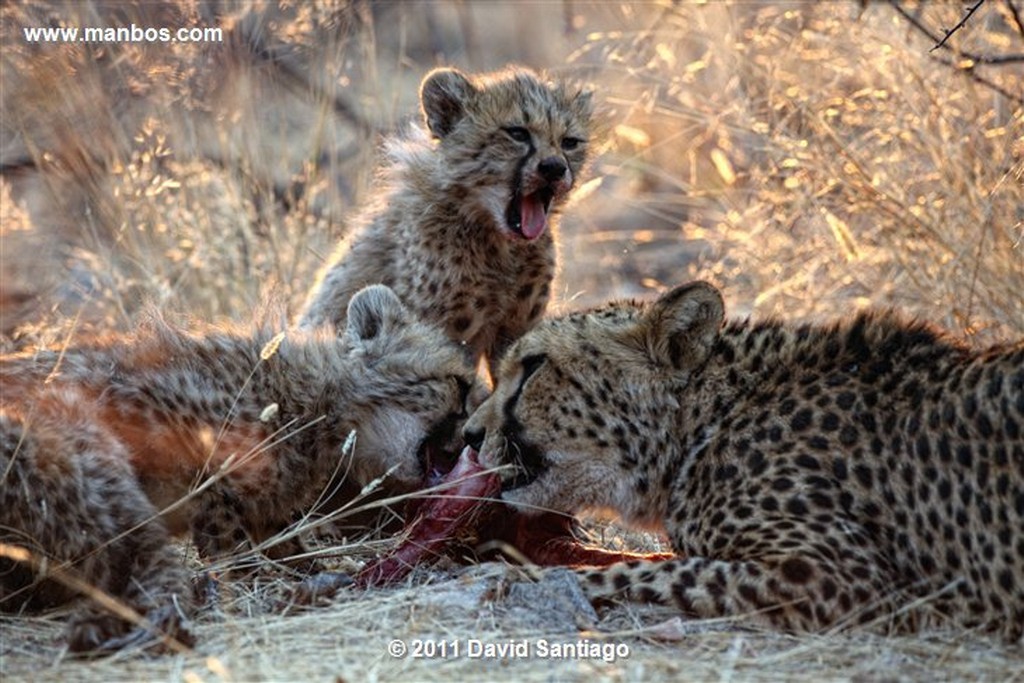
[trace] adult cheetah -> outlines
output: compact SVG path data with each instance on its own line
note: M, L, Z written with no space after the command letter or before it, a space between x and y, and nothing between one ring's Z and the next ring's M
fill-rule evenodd
M392 490L420 488L425 478L424 448L453 439L476 371L459 347L434 326L418 321L388 288L377 284L358 293L349 304L345 333L292 332L282 338L267 332L241 335L218 330L193 336L156 321L130 339L118 338L90 346L0 357L0 542L8 550L0 559L0 610L13 611L68 602L76 592L34 571L33 563L15 562L19 551L101 589L147 617L157 631L188 641L183 622L193 608L185 569L169 542L171 534L189 531L202 557L223 558L251 548L282 560L302 555L298 538L277 535L329 493L327 484L342 476L362 486L384 476ZM88 606L69 623L69 647L74 651L107 651L155 637L102 610ZM351 452L342 447L353 429L357 436Z
M724 320L720 291L703 282L683 285L648 303L622 302L545 321L509 348L493 395L471 416L463 433L484 464L507 465L501 498L525 511L607 509L631 523L665 530L678 557L667 561L577 570L585 590L596 600L619 596L676 606L688 616L745 618L747 622L798 632L865 624L880 630L910 630L941 623L996 632L1010 640L1021 639L1024 626L1024 342L972 351L924 324L904 321L889 313L859 313L845 322L824 326Z
M587 159L592 126L591 94L561 82L551 82L524 68L510 68L496 73L472 76L446 67L430 72L421 83L420 100L429 137L416 127L407 139L391 141L387 148L390 159L377 198L364 217L362 226L339 246L315 284L299 320L301 326L342 325L348 299L363 286L379 282L390 286L417 315L443 326L451 338L465 345L474 362L484 356L494 361L508 345L539 320L546 308L555 269L554 215L565 202Z

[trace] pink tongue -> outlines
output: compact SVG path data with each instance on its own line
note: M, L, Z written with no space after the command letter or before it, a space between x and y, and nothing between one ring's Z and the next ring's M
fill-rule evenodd
M546 226L546 216L543 203L535 193L522 198L521 203L521 231L526 238L532 240L540 236L543 232Z

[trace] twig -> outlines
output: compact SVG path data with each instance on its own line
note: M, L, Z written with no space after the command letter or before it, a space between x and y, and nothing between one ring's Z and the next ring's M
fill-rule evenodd
M1020 12L1014 4L1012 0L1005 0L1005 3L1010 13L1017 30L1021 37L1024 38L1024 20L1022 20Z
M962 67L947 59L938 56L930 55L931 59L939 63L956 69L964 73L972 80L982 85L1019 104L1024 104L1024 96L1011 92L979 74L972 66L968 67Z
M953 50L953 48L945 43L952 31L948 32L946 37L939 36L926 26L915 16L906 11L900 4L898 0L890 0L889 4L905 19L915 28L937 44L933 49L940 47L947 50ZM993 56L982 55L958 50L954 50L958 55L975 63L988 65L1024 62L1024 54L1012 54Z
M963 27L975 11L983 4L985 0L978 0L977 3L967 9L966 13L960 21L952 28L946 31L942 39L930 49L930 53L938 49L945 46L946 43L950 36Z
M937 42L942 40L939 36L934 33L917 18L917 16L913 15L908 12L899 4L898 0L890 0L889 4L905 19L913 26L930 39Z

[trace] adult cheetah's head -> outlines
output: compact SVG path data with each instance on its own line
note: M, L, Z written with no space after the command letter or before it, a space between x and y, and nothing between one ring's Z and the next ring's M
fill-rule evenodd
M421 86L421 105L430 134L439 140L439 148L450 182L464 198L460 211L471 222L494 225L511 239L535 240L546 234L550 214L565 202L587 158L592 116L591 93L556 82L546 82L528 69L513 68L493 74L469 76L453 69L437 69L426 76Z
M719 291L707 283L697 282L677 287L651 303L615 303L596 309L547 320L519 340L502 360L495 392L470 416L463 435L479 452L483 465L505 465L502 498L526 510L552 509L564 512L609 509L637 524L653 523L660 518L660 491L668 488L662 481L673 446L670 435L680 407L680 394L709 357L723 319L723 305Z

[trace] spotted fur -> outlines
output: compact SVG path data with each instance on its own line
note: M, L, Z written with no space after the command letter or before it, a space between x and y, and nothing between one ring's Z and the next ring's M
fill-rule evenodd
M390 160L375 204L367 211L362 227L341 244L320 276L299 319L302 326L342 325L348 299L361 287L378 281L390 286L417 315L443 326L451 338L465 345L474 361L483 356L493 359L540 318L546 308L556 264L551 222L576 183L587 157L592 117L590 94L561 83L548 82L527 69L513 68L493 74L470 76L452 69L437 69L426 76L421 86L421 102L428 135L416 128L408 139L392 141L388 149Z
M219 559L258 546L272 557L283 558L302 552L297 539L261 547L325 494L328 482L341 476L361 486L386 475L393 490L420 486L425 478L422 450L429 439L442 439L461 420L474 369L439 328L417 321L388 288L378 285L359 292L350 302L345 333L291 332L279 341L270 332L242 335L216 331L192 336L157 321L131 339L115 339L91 346L0 358L0 377L4 386L0 426L0 543L21 547L74 573L143 612L175 621L178 610L160 611L174 603L187 615L189 600L184 571L168 543L170 535L189 531L202 557ZM0 560L0 608L9 610L64 602L69 594L51 581L40 583L27 567ZM70 643L75 650L92 650L125 633L125 623L90 613L71 623ZM353 429L357 434L353 452L346 454L342 446Z
M699 282L677 288L651 303L624 302L545 321L517 342L503 360L495 393L471 416L464 433L486 464L508 464L502 497L527 512L550 508L566 512L607 509L631 523L665 530L678 557L669 561L578 571L584 586L596 600L620 596L673 605L689 616L743 618L748 622L797 632L864 624L881 630L916 629L936 623L995 631L1011 640L1021 639L1024 626L1024 342L974 351L921 323L907 323L888 313L861 313L844 322L826 326L795 326L774 322L724 322L719 291Z

